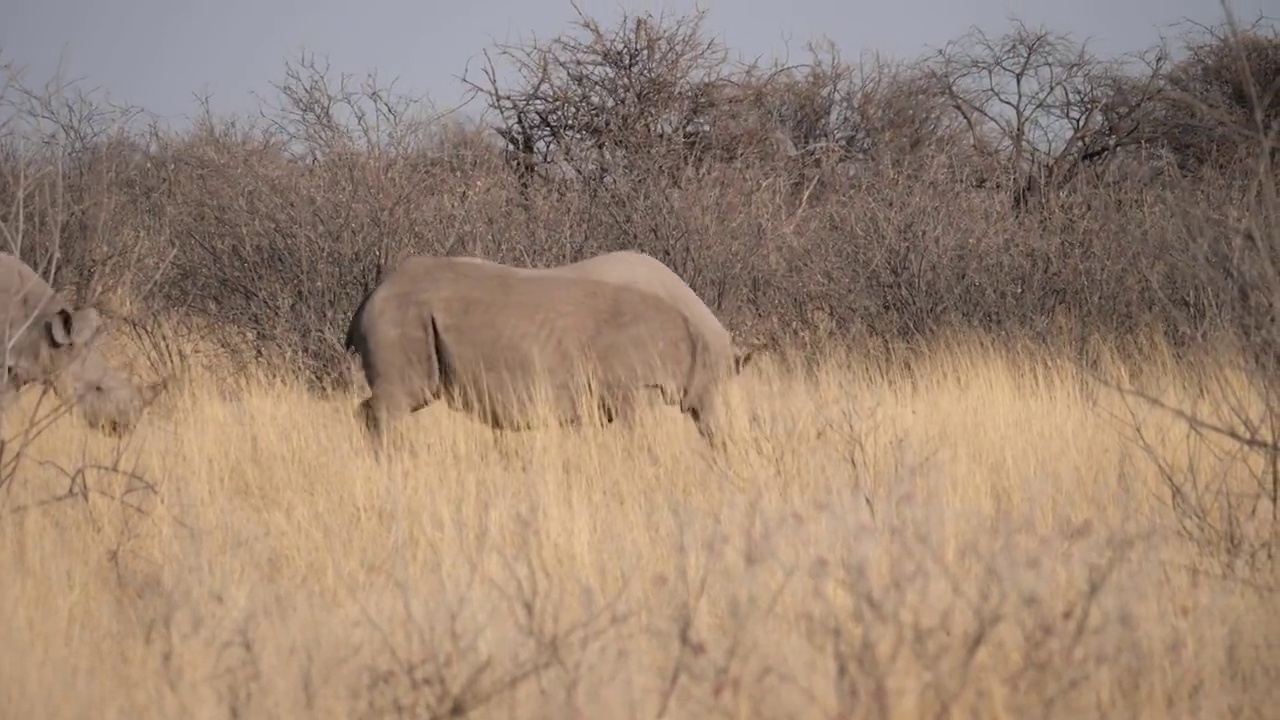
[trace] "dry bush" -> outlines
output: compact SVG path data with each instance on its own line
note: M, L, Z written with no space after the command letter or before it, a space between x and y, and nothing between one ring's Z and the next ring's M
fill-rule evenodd
M157 340L137 314L127 313L129 301L147 297L138 259L145 249L134 237L106 238L120 210L121 188L139 160L131 145L128 124L137 113L129 108L99 108L79 94L39 93L24 86L16 69L4 64L0 106L0 252L25 260L44 281L56 287L73 306L96 305L108 329L94 339L95 349L113 362L112 329L133 340L131 350L163 375L177 364L167 341ZM97 491L86 482L90 475L110 477L129 486L131 495L145 494L153 489L123 461L128 441L107 442L97 437L99 447L114 445L113 450L86 457L84 443L68 444L57 459L41 459L33 449L48 441L48 432L60 422L81 422L83 418L72 397L58 396L50 386L35 382L19 395L9 372L10 346L6 337L0 344L6 362L0 373L0 513L30 509L10 503L14 490L36 472L56 479L60 489L37 504L88 500ZM17 329L31 322L29 318L6 318L5 326ZM113 282L129 283L125 294L109 292ZM48 332L47 328L26 326L24 332ZM17 305L3 310L15 313Z
M1280 294L1280 187L1276 165L1280 143L1280 118L1274 110L1280 83L1273 57L1259 50L1263 40L1239 27L1229 15L1227 31L1211 53L1201 46L1192 57L1203 63L1201 72L1219 79L1208 100L1190 100L1185 111L1203 119L1221 111L1224 89L1239 107L1230 115L1236 124L1231 128L1233 155L1252 154L1252 163L1235 162L1232 171L1244 186L1227 217L1210 215L1198 207L1183 210L1188 226L1200 229L1206 241L1187 265L1202 272L1203 283L1216 285L1233 323L1233 349L1201 365L1227 369L1233 381L1223 382L1224 372L1207 372L1198 401L1174 408L1139 393L1131 394L1184 421L1187 457L1202 452L1222 463L1208 470L1184 457L1173 457L1143 436L1143 445L1164 476L1170 507L1186 535L1210 550L1211 560L1230 575L1255 566L1273 567L1280 552L1280 347L1277 300ZM1224 464L1238 471L1246 467L1252 482L1243 486L1228 477ZM1274 37L1270 49L1280 48Z
M47 172L58 172L72 221L54 227L37 214L25 218L32 237L58 234L68 284L111 288L134 306L177 322L225 330L211 337L247 361L301 371L319 386L343 385L350 369L340 342L359 296L405 253L469 254L539 267L618 248L643 249L672 266L743 338L781 345L907 343L976 330L1011 340L1030 339L1077 353L1098 339L1141 346L1149 335L1189 352L1251 323L1219 255L1232 241L1231 219L1248 214L1248 164L1220 163L1183 178L1173 107L1222 106L1227 38L1190 45L1190 56L1174 64L1163 46L1123 59L1098 58L1072 38L1018 24L1003 34L972 33L917 61L846 60L832 47L812 46L810 63L783 67L734 62L694 15L626 16L609 28L583 14L571 30L549 40L497 48L477 88L493 116L478 123L453 122L372 75L359 84L309 55L287 66L274 98L255 114L203 116L183 132L139 124L140 114L11 82L4 91L21 116L56 128ZM1275 39L1255 30L1246 65L1265 91ZM1197 123L1238 139L1244 113L1193 113Z
M1171 154L1179 169L1188 176L1252 168L1256 157L1258 122L1269 127L1280 121L1280 35L1260 18L1245 28L1232 18L1218 26L1197 26L1184 40L1186 57L1170 68L1165 77L1167 88L1146 110L1152 116L1144 119L1143 135L1147 143L1161 146Z
M68 88L53 80L43 88L30 87L16 67L1 66L0 114L6 118L0 126L0 224L5 228L4 249L20 257L70 295L72 302L125 301L138 298L138 293L102 295L105 288L141 289L137 282L150 276L137 274L139 258L150 250L131 220L130 191L140 169L149 163L145 147L139 142L141 110L98 102L72 84Z
M331 78L328 67L306 55L278 86L281 106L264 109L260 118L240 124L205 115L191 134L168 137L158 154L167 167L163 195L150 200L178 248L171 268L160 288L160 303L225 326L246 330L252 359L278 361L280 357L320 381L334 376L345 364L340 341L352 308L405 247L440 250L440 244L420 245L443 228L432 219L433 206L446 198L423 203L427 191L441 191L458 182L448 156L468 152L463 142L441 152L438 136L416 100L400 96L372 76L358 87L347 77Z

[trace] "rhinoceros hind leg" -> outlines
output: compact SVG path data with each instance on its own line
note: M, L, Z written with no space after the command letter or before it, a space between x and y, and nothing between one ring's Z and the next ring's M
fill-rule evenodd
M426 407L430 401L425 398L407 398L401 393L388 392L376 387L372 394L358 405L355 413L358 421L366 430L366 438L374 443L380 451L384 451L389 440L390 430L395 423L408 415Z

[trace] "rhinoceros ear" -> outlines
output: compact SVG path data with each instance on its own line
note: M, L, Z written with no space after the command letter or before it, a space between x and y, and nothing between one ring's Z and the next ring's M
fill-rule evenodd
M97 332L100 322L100 316L94 308L83 308L74 312L69 311L63 307L49 321L49 332L55 346L60 347L70 344L81 344L87 342Z

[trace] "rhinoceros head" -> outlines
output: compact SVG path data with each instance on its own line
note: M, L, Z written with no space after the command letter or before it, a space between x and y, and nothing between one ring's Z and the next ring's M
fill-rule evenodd
M145 407L163 390L163 382L140 387L124 372L108 363L94 344L101 328L100 315L91 307L74 310L62 306L39 315L8 345L9 387L19 389L26 384L39 383L51 388L61 401L74 405L88 425L106 434L117 435L133 428Z
M85 422L101 432L111 435L121 435L134 427L145 409L166 388L163 381L140 386L125 372L107 363L99 352L90 351L75 360L63 376L76 406ZM68 397L64 391L59 393L60 397Z
M9 318L9 333L5 340L7 380L11 387L18 389L32 383L46 384L58 391L67 385L59 382L75 361L91 351L91 344L101 325L97 311L91 307L73 311L63 305L23 318L20 306L14 310L17 317Z

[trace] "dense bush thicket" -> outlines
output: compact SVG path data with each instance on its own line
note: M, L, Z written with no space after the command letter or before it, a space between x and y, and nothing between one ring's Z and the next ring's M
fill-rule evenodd
M556 265L615 248L651 252L682 275L740 338L758 342L921 340L942 332L977 329L1006 337L1072 345L1092 337L1123 341L1156 332L1182 349L1231 333L1273 353L1276 263L1275 139L1280 125L1280 35L1259 24L1238 35L1201 27L1172 50L1163 46L1122 58L1098 58L1069 37L1015 23L1001 36L976 31L911 62L843 60L833 48L814 46L808 65L763 67L732 62L695 16L626 18L609 28L584 15L569 33L548 42L494 49L481 75L467 79L491 110L485 123L460 123L375 81L335 77L311 55L287 66L274 103L252 116L203 115L193 128L177 132L149 122L139 109L113 107L76 92L33 87L11 72L0 135L0 225L11 248L40 269L56 259L55 281L78 295L200 322L257 353L288 358L325 385L346 376L342 337L360 296L405 253L471 254L524 265Z

